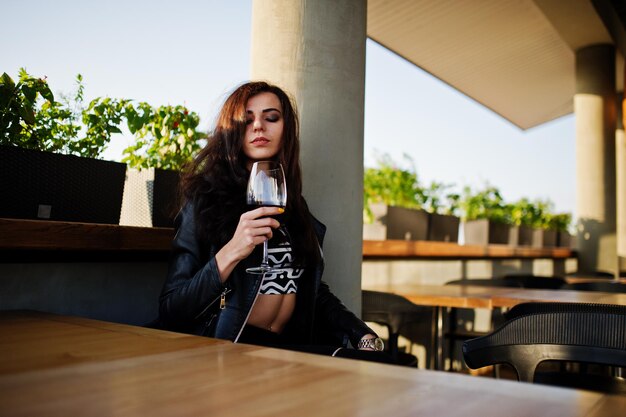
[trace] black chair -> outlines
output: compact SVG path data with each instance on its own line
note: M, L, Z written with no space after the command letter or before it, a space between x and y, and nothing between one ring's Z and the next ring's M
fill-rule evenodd
M505 321L509 321L522 316L527 315L549 313L562 313L566 312L587 313L591 313L598 312L599 309L610 314L623 314L625 307L616 305L599 304L591 303L543 302L528 302L518 304L514 306L504 314Z
M600 282L589 282L571 283L565 285L561 288L566 289L584 291L597 291L601 292L622 293L626 293L626 283L614 282L598 281Z
M544 276L529 274L508 274L502 279L517 281L522 288L537 289L557 289L562 288L562 286L566 284L566 280L562 277L558 276Z
M447 330L443 337L448 340L448 358L458 357L459 353L457 342L466 340L488 334L488 332L464 329L464 323L474 323L474 309L469 310L465 309L459 316L458 308L450 308L447 315L448 319ZM449 281L444 285L470 285L494 287L499 287L522 288L521 283L517 280L505 278L487 278L485 279L464 279ZM493 309L491 316L491 327L493 328L503 321L502 312L498 309Z
M544 383L616 393L626 393L626 385L623 379L606 374L573 374L562 371L536 374L537 366L545 361L572 362L583 364L597 364L612 367L626 367L626 307L611 305L567 303L525 303L513 307L506 315L507 321L495 331L485 336L465 341L463 345L463 355L468 368L476 369L491 365L510 364L517 373L519 381Z
M482 286L505 287L514 287L521 288L522 284L518 280L506 278L489 278L485 279L464 279L449 281L444 285L471 285Z
M593 271L587 272L579 271L567 274L568 277L572 277L593 278L605 279L608 278L614 278L614 273L606 271L596 270L597 271Z
M541 289L558 289L567 284L564 278L556 276L543 276L528 274L508 274L503 277L487 279L469 279L449 281L445 285L471 285L501 287ZM484 332L459 332L453 328L449 332L448 337L452 339L467 339L484 335ZM495 327L503 322L503 316L499 310L494 310L492 317L492 327ZM456 311L451 311L451 320L456 320Z
M432 327L434 319L434 308L418 306L401 296L384 292L362 290L362 317L363 321L377 323L386 327L389 334L386 349L397 363L410 366L417 366L417 358L413 355L400 351L397 340L402 332L407 330L410 324L412 328L417 326L417 333L423 336L419 339L425 339L424 345L426 349L427 367L431 368L432 346L434 340L432 334Z

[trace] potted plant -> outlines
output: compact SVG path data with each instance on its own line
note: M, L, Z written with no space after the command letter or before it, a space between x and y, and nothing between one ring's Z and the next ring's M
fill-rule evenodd
M564 247L571 247L572 240L569 230L572 220L572 215L569 213L561 213L557 214L548 214L546 221L548 229L554 231L556 235L556 238L553 246Z
M572 247L572 236L570 232L570 228L572 223L572 217L571 213L561 213L559 214L555 214L552 216L551 223L552 227L557 231L557 246L562 247Z
M198 130L199 116L183 106L163 106L156 108L144 102L136 104L128 103L125 108L125 114L130 132L135 135L135 142L123 151L123 159L129 166L125 187L120 224L140 226L172 227L178 198L178 188L180 172L183 167L201 149L201 141L206 138L206 134Z
M535 236L535 230L541 227L544 203L538 202L532 202L525 197L510 205L513 224L518 227L518 246L533 246L536 239Z
M446 191L452 186L433 181L429 187L424 190L425 200L424 207L429 214L428 240L433 241L457 242L460 220L458 215L460 199L460 194Z
M464 225L464 236L466 244L488 245L489 244L510 244L510 227L512 223L510 209L502 197L498 189L495 187L487 185L484 189L475 192L469 187L464 188L463 195L460 202L460 206L463 213Z
M557 245L557 232L553 223L552 204L549 200L545 201L538 200L532 203L527 202L532 212L532 217L529 222L529 224L532 228L532 237L531 246L536 248L553 247Z
M384 155L377 160L378 167L372 168L366 168L364 174L364 231L363 238L371 240L385 240L389 239L404 240L426 240L428 229L428 213L422 209L424 194L411 159L405 155L405 157L411 164L410 168L404 169L395 164L388 155Z
M96 159L106 147L113 133L119 132L116 126L120 113L101 112L101 99L94 100L86 110L82 108L83 93L82 76L77 76L78 87L73 97L64 97L56 101L46 79L33 77L21 68L17 84L6 72L0 78L0 185L0 217L117 224L119 220L126 164ZM108 99L107 107L119 110L125 103Z

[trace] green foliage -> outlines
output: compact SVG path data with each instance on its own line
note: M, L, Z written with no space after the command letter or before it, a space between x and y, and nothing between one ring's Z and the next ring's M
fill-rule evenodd
M364 223L370 223L374 220L370 205L374 203L382 203L392 206L420 209L435 213L459 216L466 220L486 219L496 222L513 225L525 225L535 228L555 229L561 231L567 230L571 223L571 213L553 214L552 202L539 200L533 201L523 198L514 203L506 202L497 188L488 184L481 189L473 190L469 187L464 187L462 194L453 192L454 185L434 181L426 188L420 184L413 160L407 155L403 156L409 163L409 169L403 169L386 154L379 157L375 168L366 168L364 174Z
M377 159L377 168L366 168L364 174L364 221L370 224L373 220L373 216L370 205L374 203L384 203L391 206L398 206L402 207L420 209L424 203L425 197L423 188L420 186L414 164L411 158L405 155L405 159L410 163L410 169L403 169L396 165L388 155L383 155Z
M119 127L123 119L124 113L124 109L129 100L98 97L92 100L89 104L87 108L82 111L82 121L85 128L85 138L79 146L74 147L70 146L70 151L79 151L81 155L88 155L91 157L97 157L104 151L110 142L113 134L118 134L122 133Z
M523 225L531 227L565 232L569 230L572 220L572 215L568 213L557 214L553 212L553 203L548 200L542 200L530 201L526 198L522 198L511 205L512 218L515 225Z
M54 97L45 79L32 77L22 68L19 72L19 82L15 83L7 73L3 73L0 79L0 145L8 145L13 144L30 149L41 149L45 147L38 136L33 134L36 123L36 105L40 96L49 103L54 103Z
M454 186L451 184L445 184L433 181L428 188L423 189L424 199L424 209L429 212L434 213L457 216L460 208L460 194L452 192L444 192Z
M30 133L32 138L36 138L40 146L36 149L62 153L70 153L81 155L80 149L82 142L77 140L81 127L79 123L83 94L82 78L79 73L77 77L77 89L73 97L61 96L60 101L44 101L35 115L35 122ZM69 150L70 147L74 149L74 152Z
M498 189L492 186L487 186L482 190L473 193L469 187L464 188L464 196L461 203L465 220L486 219L512 225L561 231L567 231L571 224L572 217L570 213L553 214L553 203L548 200L538 200L532 201L527 198L523 198L513 203L506 203L502 197Z
M540 228L544 227L546 214L551 210L551 202L538 200L533 202L526 198L523 198L514 203L510 204L511 215L514 226L526 226L534 228Z
M92 101L87 108L83 107L84 88L82 84L82 77L79 73L76 78L77 88L72 97L63 96L56 102L45 79L31 77L23 67L20 71L20 81L15 85L7 74L3 74L0 89L0 105L2 109L0 124L0 144L17 146L25 148L95 158L99 156L110 142L112 134L121 132L118 127L121 121L122 110L125 100L115 100L107 98L98 98Z
M122 133L120 127L126 119L129 131L135 136L136 142L124 150L123 161L136 168L160 168L178 170L201 148L201 141L207 135L197 130L200 120L198 115L181 106L163 106L155 108L144 102L134 104L132 100L101 97L94 99L85 108L83 102L84 90L81 74L76 76L77 88L72 97L61 96L61 100L55 101L46 79L31 77L24 69L20 69L20 81L16 84L5 72L0 79L0 145L12 145L32 149L96 158L102 154L112 140L113 135Z
M179 170L201 149L201 140L206 138L206 134L197 130L200 120L197 114L190 112L184 106L162 106L158 108L152 108L149 104L141 102L135 107L130 104L126 105L125 111L129 130L134 134L136 139L135 143L123 151L124 157L121 162L127 162L131 167L142 168L156 167L166 169Z
M507 224L512 224L510 207L506 204L498 189L493 186L487 185L483 190L474 191L469 187L464 187L463 195L460 202L460 206L463 213L464 220L468 220L487 219L495 222Z
M555 230L559 232L569 232L570 227L572 222L572 215L569 213L565 213L555 214L547 213L545 221L545 228L552 230Z

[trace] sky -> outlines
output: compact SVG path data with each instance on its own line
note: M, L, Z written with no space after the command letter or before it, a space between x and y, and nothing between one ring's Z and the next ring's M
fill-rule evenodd
M153 105L183 104L200 115L203 131L211 128L221 103L235 86L249 79L251 16L251 0L131 0L86 1L74 0L0 0L3 18L0 27L0 69L16 79L20 67L25 67L32 76L46 76L53 92L67 94L75 90L75 74L82 73L86 101L102 96L146 101ZM408 155L414 163L420 181L426 185L433 181L451 185L451 190L460 190L463 186L482 187L488 183L498 188L506 200L511 202L523 197L553 201L555 211L575 214L575 131L573 114L524 131L405 60L368 39L366 47L364 166L374 166L377 156L386 153L401 166L410 167L402 155ZM117 161L132 137L116 137L103 157Z

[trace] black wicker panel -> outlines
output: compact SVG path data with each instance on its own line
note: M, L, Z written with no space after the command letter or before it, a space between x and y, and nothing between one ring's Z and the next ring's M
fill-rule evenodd
M64 155L5 146L0 146L0 218L41 219L92 223L119 224L126 165L121 163Z
M176 171L165 170L159 169L155 169L154 177L153 190L152 223L154 227L173 227L178 205L178 187L180 174Z
M595 346L613 349L626 350L626 315L611 314L599 311L598 313L567 312L559 312L543 313L521 316L507 322L500 328L491 334L472 341L474 348L497 345L549 344Z

